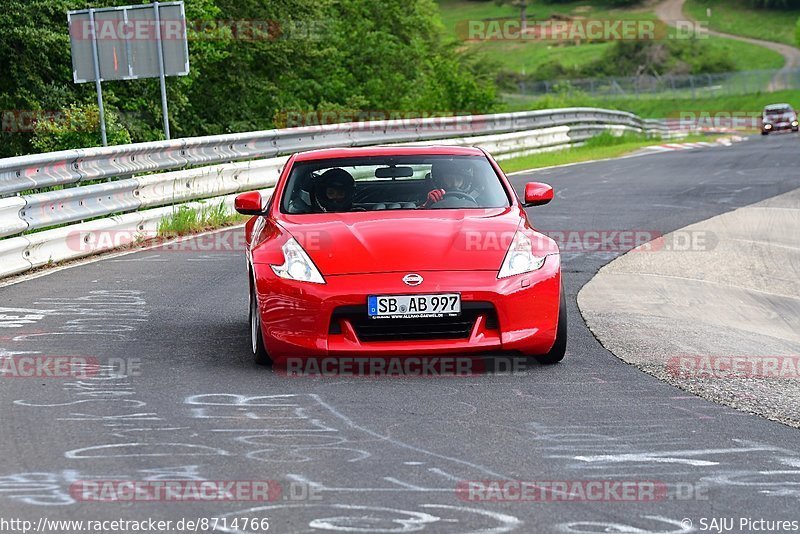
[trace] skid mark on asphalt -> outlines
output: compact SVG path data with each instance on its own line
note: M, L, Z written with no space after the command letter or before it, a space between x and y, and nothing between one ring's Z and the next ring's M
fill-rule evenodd
M439 504L418 504L418 510L407 510L393 507L338 504L316 504L312 505L281 504L251 508L223 515L226 518L270 516L271 520L282 513L306 525L310 528L301 532L335 531L340 532L418 532L431 529L437 532L448 532L468 534L501 534L512 531L522 525L522 521L511 515L467 507ZM251 534L248 530L223 527L216 530L233 534Z
M43 308L0 308L0 328L20 328L34 324L47 323L50 330L46 330L44 326L34 332L22 332L11 337L10 341L18 342L39 338L72 335L107 336L125 339L143 323L148 320L149 312L142 291L134 290L96 290L77 297L45 297L32 302ZM62 318L66 319L56 326L49 323L58 323Z
M145 481L196 481L205 480L197 474L199 468L196 464L166 468L142 469L133 473L121 474L106 474L99 475L79 470L66 469L58 472L29 472L0 476L0 497L8 499L14 502L33 506L56 507L76 505L76 496L69 489L75 484L79 484L89 480L120 481L140 480Z
M48 314L53 312L53 310L45 310L22 308L14 308L0 307L0 328L21 328L27 325L35 324L43 319Z

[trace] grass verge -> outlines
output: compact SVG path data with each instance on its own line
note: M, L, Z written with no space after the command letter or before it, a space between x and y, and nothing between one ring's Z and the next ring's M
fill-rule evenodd
M707 22L710 29L726 33L797 46L795 35L797 21L800 16L800 9L759 9L751 7L745 0L688 0L684 8L685 12L698 21ZM707 9L711 9L711 17L707 17Z
M158 237L175 237L212 230L245 222L249 217L230 212L224 203L204 206L198 210L185 206L181 206L171 214L160 221L158 228Z
M610 41L584 43L536 41L511 41L463 42L464 46L479 50L488 60L499 65L505 70L518 73L532 73L555 57L564 67L577 68L597 62L614 43ZM531 1L527 11L529 20L547 20L554 16L580 17L585 19L657 21L655 13L649 7L616 8L601 0L584 0L549 4ZM439 4L441 20L446 34L453 39L461 41L467 20L516 19L519 15L518 9L508 3L499 5L495 2L477 2L469 0L440 0ZM712 37L704 40L705 46L732 59L736 70L780 69L784 63L783 57L778 53L760 46L723 38ZM676 29L669 29L670 38L675 38Z
M621 136L615 136L606 132L587 141L583 146L513 158L499 162L502 169L507 173L552 166L602 159L613 158L623 156L641 148L661 143L661 138L648 137L640 134L633 134L627 133ZM677 140L675 142L685 142L708 141L716 138L702 135L691 135L683 139Z
M507 95L505 99L505 111L521 111L579 106L595 107L627 111L646 118L680 118L685 113L718 113L745 112L760 113L765 105L782 102L787 102L800 109L800 92L791 90L768 93L758 93L728 96L712 96L693 98L643 98L609 99L593 98L585 95L536 97L521 95Z

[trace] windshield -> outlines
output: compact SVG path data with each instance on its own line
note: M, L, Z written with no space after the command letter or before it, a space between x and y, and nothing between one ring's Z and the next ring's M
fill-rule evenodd
M783 107L767 108L765 111L766 115L779 115L788 114L793 112L792 108L787 106L788 107Z
M509 197L500 179L487 159L480 156L376 156L357 158L341 158L297 163L293 168L281 201L281 211L289 214L334 213L364 211L438 209L479 209L509 207Z

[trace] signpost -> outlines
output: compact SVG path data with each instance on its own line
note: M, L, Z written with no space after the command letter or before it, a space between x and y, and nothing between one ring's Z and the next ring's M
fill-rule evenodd
M163 119L166 140L170 138L166 84L166 76L183 76L189 73L188 46L184 5L182 1L97 9L93 8L67 12L72 52L73 78L75 83L94 82L97 90L101 132L103 146L107 146L107 141L102 91L102 81L117 80L128 80L159 77L160 81Z

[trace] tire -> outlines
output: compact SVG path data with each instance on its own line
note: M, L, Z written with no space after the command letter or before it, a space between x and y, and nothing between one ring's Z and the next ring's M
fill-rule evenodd
M766 131L762 131L761 134L764 136L768 135L770 133Z
M540 364L549 365L555 364L563 360L565 356L567 344L568 321L567 317L566 294L562 285L561 292L556 338L553 346L549 352L543 355L536 356L535 358Z
M270 365L272 361L267 352L264 346L262 329L261 328L260 310L258 308L257 298L251 282L251 287L249 297L249 317L251 341L251 347L256 365Z

